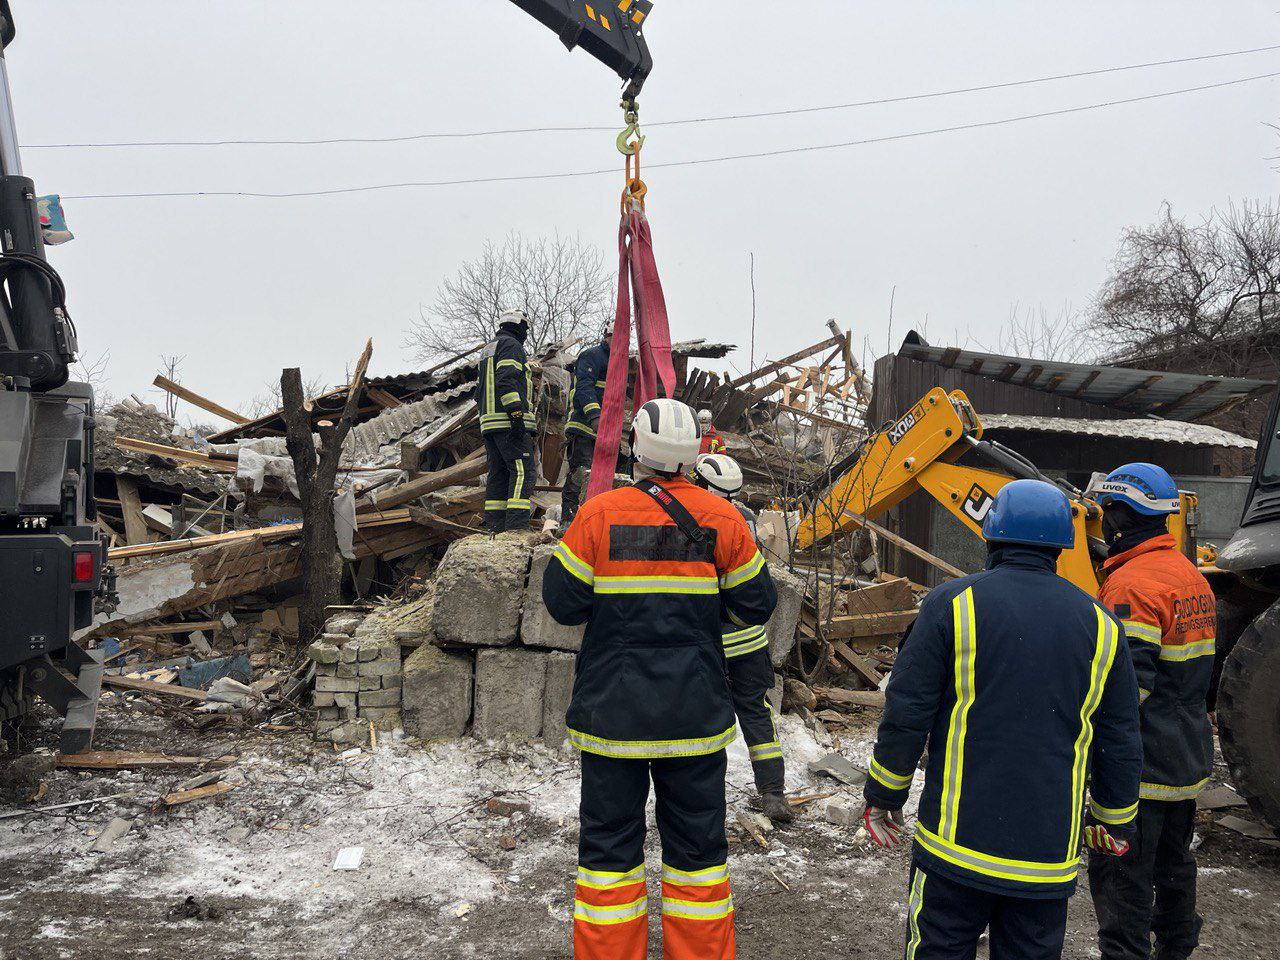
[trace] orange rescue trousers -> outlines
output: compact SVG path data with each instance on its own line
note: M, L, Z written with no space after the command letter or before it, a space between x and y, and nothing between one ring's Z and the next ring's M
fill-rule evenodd
M735 953L732 900L727 867L727 842L724 829L726 754L723 750L702 756L646 760L620 759L583 752L579 855L574 917L574 960L644 960L647 954L648 917L644 854L646 802L652 778L656 801L656 820L662 844L662 923L664 960L733 960Z

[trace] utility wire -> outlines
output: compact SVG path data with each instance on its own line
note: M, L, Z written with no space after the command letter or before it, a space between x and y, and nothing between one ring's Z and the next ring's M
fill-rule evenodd
M1278 45L1267 46L1198 56L1162 60L924 93L819 106L800 107L771 111L688 118L645 123L646 129L798 115L917 101L1145 69L1156 67L1207 61L1280 50ZM254 139L131 141L23 144L21 149L64 149L154 147L192 147L282 145L307 146L344 144L385 144L432 140L466 139L541 133L596 132L614 130L613 126L583 125L560 125L462 132L439 132L383 137L341 137L314 139Z
M1146 95L992 120L975 122L892 135L827 144L809 145L688 160L645 164L644 170L699 166L726 162L768 158L901 141L948 133L996 127L1032 120L1069 115L1100 109L1161 99L1185 94L1229 87L1256 81L1280 77L1280 71L1265 74ZM555 180L619 174L615 168L581 171L425 181L411 181L293 192L215 191L186 191L76 195L63 195L64 200L127 199L214 196L277 199L339 195L417 187L434 187Z

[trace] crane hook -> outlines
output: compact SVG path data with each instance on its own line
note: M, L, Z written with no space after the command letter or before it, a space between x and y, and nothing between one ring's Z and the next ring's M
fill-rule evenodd
M618 135L616 139L617 148L620 153L628 157L636 155L643 145L646 137L639 132L638 113L634 108L625 109L624 120L627 125Z

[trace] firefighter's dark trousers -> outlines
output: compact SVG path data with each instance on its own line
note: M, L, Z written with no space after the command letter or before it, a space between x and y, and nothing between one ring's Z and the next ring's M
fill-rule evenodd
M566 528L575 516L580 504L583 471L590 468L594 452L595 438L576 433L567 434L567 447L566 451L567 471L563 487L561 512L562 526Z
M1136 821L1136 830L1128 852L1122 857L1110 857L1090 852L1088 871L1091 892L1099 924L1099 944L1103 960L1186 960L1197 947L1202 921L1196 912L1197 867L1189 846L1193 839L1196 804L1194 799L1175 801L1140 800ZM1152 952L1152 933L1156 944Z
M532 505L530 497L536 478L530 435L524 431L501 430L483 434L488 466L485 500L485 529L494 533L510 530L527 530Z
M662 845L661 906L664 960L731 960L735 955L732 902L727 864L725 780L727 756L723 750L708 755L654 760L617 759L583 752L578 876L575 893L574 960L644 960L647 954L648 914L644 854L646 803L652 779L656 800L656 819Z
M929 874L918 865L913 865L910 875L905 960L973 960L982 932L989 931L989 960L1059 960L1063 948L1067 915L1068 898L1034 899L991 893L953 881L937 873Z
M757 788L761 794L783 792L785 777L784 761L776 727L774 712L766 697L774 685L775 677L767 646L738 657L731 657L727 660L730 689L740 729L748 749Z

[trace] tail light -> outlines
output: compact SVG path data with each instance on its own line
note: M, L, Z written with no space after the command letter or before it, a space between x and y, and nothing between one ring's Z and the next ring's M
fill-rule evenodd
M73 554L73 580L77 583L85 583L92 582L94 575L94 557L91 551L78 551Z

